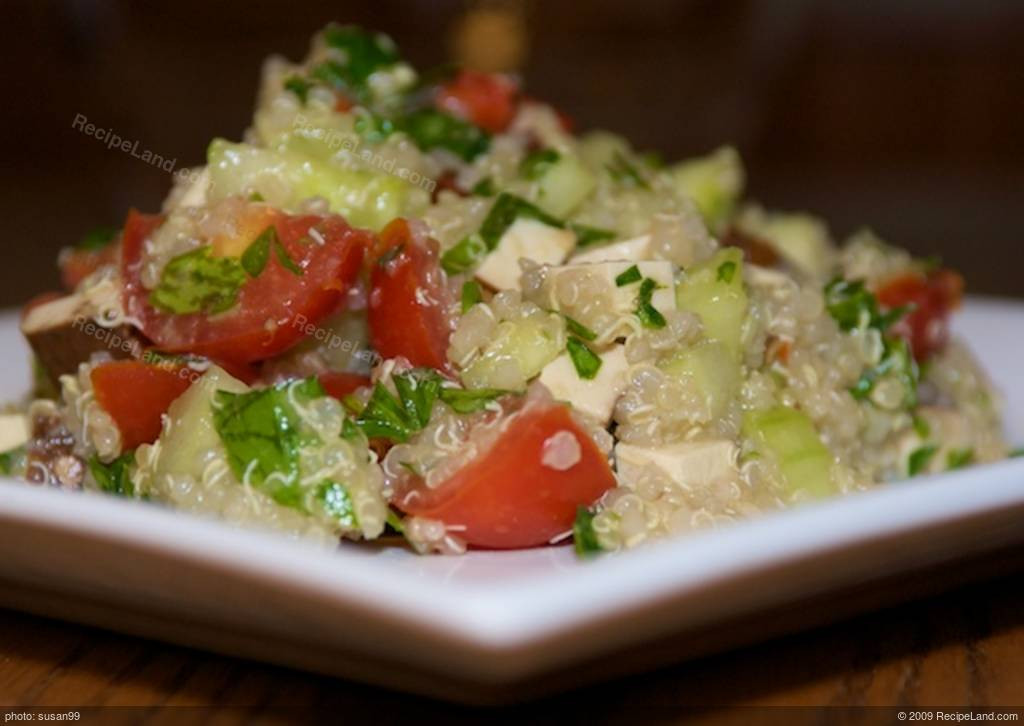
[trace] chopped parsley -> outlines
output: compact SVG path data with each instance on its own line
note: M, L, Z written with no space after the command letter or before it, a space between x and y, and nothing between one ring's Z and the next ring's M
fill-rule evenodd
M938 450L938 447L934 445L925 445L913 451L908 458L908 475L912 477L917 475L926 470L929 464Z
M647 182L639 172L621 152L616 152L612 158L611 162L606 165L606 169L615 181L631 186L647 189L650 188Z
M717 273L716 277L719 282L731 283L734 277L737 267L736 263L733 261L727 261L720 264L717 269Z
M878 364L866 370L849 392L858 400L867 400L880 379L890 375L896 376L903 386L904 394L902 405L906 408L913 408L917 403L917 386L920 376L918 367L913 358L908 343L902 339L885 339L883 357Z
M101 462L98 456L94 455L89 459L88 464L89 469L100 490L106 493L119 496L130 497L134 495L134 487L130 475L130 468L135 462L135 452L130 450L108 464Z
M642 279L642 275L637 265L635 264L616 276L615 283L617 287L622 287L639 281Z
M354 130L365 140L372 143L378 143L388 138L395 130L395 125L393 121L385 117L364 110L356 114L354 125Z
M18 467L18 463L25 458L26 450L24 446L20 446L10 450L0 453L0 475L9 476L13 474Z
M397 119L395 128L402 131L422 150L427 151L440 148L451 152L464 161L470 162L490 148L490 135L482 129L470 123L449 114L433 109L420 109Z
M578 247L587 247L601 242L613 240L616 236L615 232L610 230L579 224L572 223L568 226L576 235L576 242Z
M309 90L312 88L312 84L307 80L299 76L292 76L284 81L283 85L284 89L292 92L304 106L307 102Z
M574 319L568 316L563 314L569 332L586 341L592 341L597 338L597 334L593 331Z
M91 230L83 236L75 246L76 250L87 252L99 251L113 243L120 231L116 228L104 226Z
M505 390L488 388L482 389L463 389L452 387L442 387L439 395L441 400L457 413L464 414L480 411L489 407L497 398L511 393Z
M326 480L318 487L315 494L315 498L325 513L335 522L345 529L352 530L359 528L359 523L354 504L350 493L346 487L332 480Z
M214 404L214 425L227 452L231 469L239 480L262 489L279 504L303 510L302 492L299 483L299 462L301 448L320 441L316 435L304 431L300 417L292 402L301 404L327 395L316 378L287 382L268 388L238 394L225 391L217 391Z
M488 197L494 196L497 192L495 184L491 177L485 177L476 183L471 189L471 194L475 196Z
M975 453L973 448L966 448L964 449L958 449L950 450L947 455L947 470L955 470L966 467L973 463L975 458Z
M269 259L270 248L272 240L276 238L276 228L271 224L248 246L241 257L241 265L251 277L257 277L263 272Z
M584 507L579 507L573 526L573 535L574 547L577 555L583 559L601 553L603 549L593 528L593 521L596 516Z
M579 377L586 380L594 379L602 366L602 359L596 354L581 340L574 336L570 336L567 341L567 351Z
M861 327L872 327L883 333L909 311L905 308L896 308L885 313L881 312L876 297L867 289L862 281L850 281L837 277L825 287L826 308L839 325L842 330L847 331Z
M246 280L246 272L239 260L232 258L217 258L212 256L212 247L204 246L178 256L168 262L162 273L160 282L150 295L150 302L160 310L176 314L204 313L213 314L228 311L237 301L239 290Z
M278 262L288 271L297 276L303 276L304 273L301 267L291 259L286 248L277 236L276 231L272 226L274 240L273 244Z
M323 35L326 46L341 51L344 60L327 60L313 69L312 74L315 78L338 90L347 92L359 100L366 100L370 94L368 83L370 77L374 72L400 62L401 58L395 44L388 36L378 33L372 33L355 26L344 26L332 25L325 29Z
M931 428L926 419L918 415L914 415L912 419L912 425L913 429L921 439L927 439L931 433Z
M463 284L461 292L461 309L464 314L467 311L482 300L482 293L479 284L473 280L469 280Z
M521 163L519 168L520 172L526 179L535 180L541 177L548 169L559 161L562 156L554 149L541 149L528 154Z
M265 201L265 198L257 191L253 191L255 192L250 193L248 197L249 202L261 203Z
M448 274L458 274L473 270L489 251L488 247L479 234L470 234L441 255L441 265Z
M658 285L652 278L644 278L637 299L637 305L636 314L644 327L657 329L665 327L667 323L663 315L653 306L652 301L653 294Z

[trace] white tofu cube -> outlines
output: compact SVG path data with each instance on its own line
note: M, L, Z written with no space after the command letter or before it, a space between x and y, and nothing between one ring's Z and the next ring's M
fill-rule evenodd
M576 409L585 413L605 425L610 422L615 404L627 386L628 363L626 359L623 346L617 345L600 356L602 364L595 377L589 380L580 378L568 353L564 353L546 366L542 371L539 379L551 392L555 399L568 402Z
M649 259L651 252L651 235L645 235L635 238L604 245L578 253L571 258L570 263L596 263L610 261L625 261L636 262Z
M624 443L617 444L614 451L618 474L624 482L635 482L647 466L654 466L668 478L677 484L702 487L736 475L738 448L733 442L726 440L684 442L666 446L648 448Z
M570 230L556 228L532 219L522 218L516 220L502 236L494 250L489 253L475 273L478 280L497 290L519 289L521 271L519 263L520 258L528 258L540 264L559 265L565 260L575 245L575 234Z

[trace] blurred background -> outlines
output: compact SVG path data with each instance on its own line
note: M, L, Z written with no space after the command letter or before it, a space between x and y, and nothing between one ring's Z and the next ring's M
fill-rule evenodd
M528 91L568 112L582 129L604 127L624 133L641 149L659 149L668 160L703 153L726 141L737 145L747 165L751 196L774 208L815 211L829 219L840 237L864 225L921 255L936 253L964 272L971 292L1024 296L1020 269L1024 176L1024 1L1007 0L591 0L585 3L435 0L340 0L284 3L249 0L150 2L83 0L4 0L0 14L7 100L0 121L5 146L0 184L0 206L8 235L6 261L0 268L0 304L11 305L57 283L55 253L95 226L119 224L130 205L154 211L170 186L169 174L72 129L77 114L185 167L203 162L206 145L215 135L238 139L250 120L260 62L272 52L300 59L313 33L330 20L359 23L391 33L411 61L423 68L453 57L483 69L521 71Z

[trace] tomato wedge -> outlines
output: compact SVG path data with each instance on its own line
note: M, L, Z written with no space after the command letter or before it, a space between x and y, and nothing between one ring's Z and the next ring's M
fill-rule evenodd
M340 400L360 388L371 385L371 380L366 376L357 373L337 372L325 372L318 375L318 380L328 395L336 399Z
M437 92L436 103L438 109L450 113L474 124L492 133L500 133L506 129L515 115L518 106L519 90L517 84L511 79L502 75L469 70L462 70L450 81L440 87Z
M915 273L901 276L887 282L877 291L877 297L883 308L892 309L906 306L911 308L908 314L892 327L891 332L905 338L910 344L916 361L922 362L945 347L949 337L949 319L951 312L960 305L963 289L963 280L959 274L949 269L938 269L927 274Z
M378 256L371 269L368 319L372 346L384 359L404 357L414 366L448 370L447 349L452 327L448 311L452 299L444 274L440 267L438 243L434 240L413 234L408 221L400 219L389 224L381 233Z
M97 403L113 418L121 434L123 450L132 450L142 444L151 443L158 438L162 427L162 417L173 401L183 394L190 386L194 375L188 368L148 364L140 361L128 360L104 363L94 367L90 376Z
M145 241L160 224L161 217L144 215L132 210L124 230L122 264L125 309L140 323L142 332L163 352L188 353L226 362L245 364L267 359L280 354L308 336L313 328L337 309L345 293L359 274L363 252L373 239L370 233L352 228L339 216L291 216L274 212L270 218L289 257L302 271L301 275L286 268L275 254L271 254L264 270L256 277L247 280L240 290L238 303L229 311L213 316L200 313L172 314L154 308L140 279Z
M606 458L587 433L576 424L566 406L555 404L546 404L525 410L513 417L500 437L487 452L475 459L435 490L428 490L422 486L404 493L394 505L406 513L441 521L458 529L457 534L470 545L495 549L505 549L541 546L571 529L578 507L590 505L616 483Z

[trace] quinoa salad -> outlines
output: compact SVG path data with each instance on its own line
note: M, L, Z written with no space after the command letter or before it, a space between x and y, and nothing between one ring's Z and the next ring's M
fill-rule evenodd
M118 228L95 230L58 258L65 289L27 304L21 327L35 355L36 385L31 400L0 415L0 471L36 485L97 492L325 543L402 537L420 554L533 547L572 542L580 555L619 550L795 505L1004 458L999 397L969 351L948 333L948 319L961 301L962 279L933 259L917 259L867 229L839 242L820 218L764 208L744 198L745 171L734 148L670 164L608 131L579 132L557 107L524 94L516 77L445 67L417 72L388 37L352 26L330 25L314 37L308 57L298 64L275 56L264 62L253 121L240 140L213 139L204 166L178 174L161 210L132 211Z

